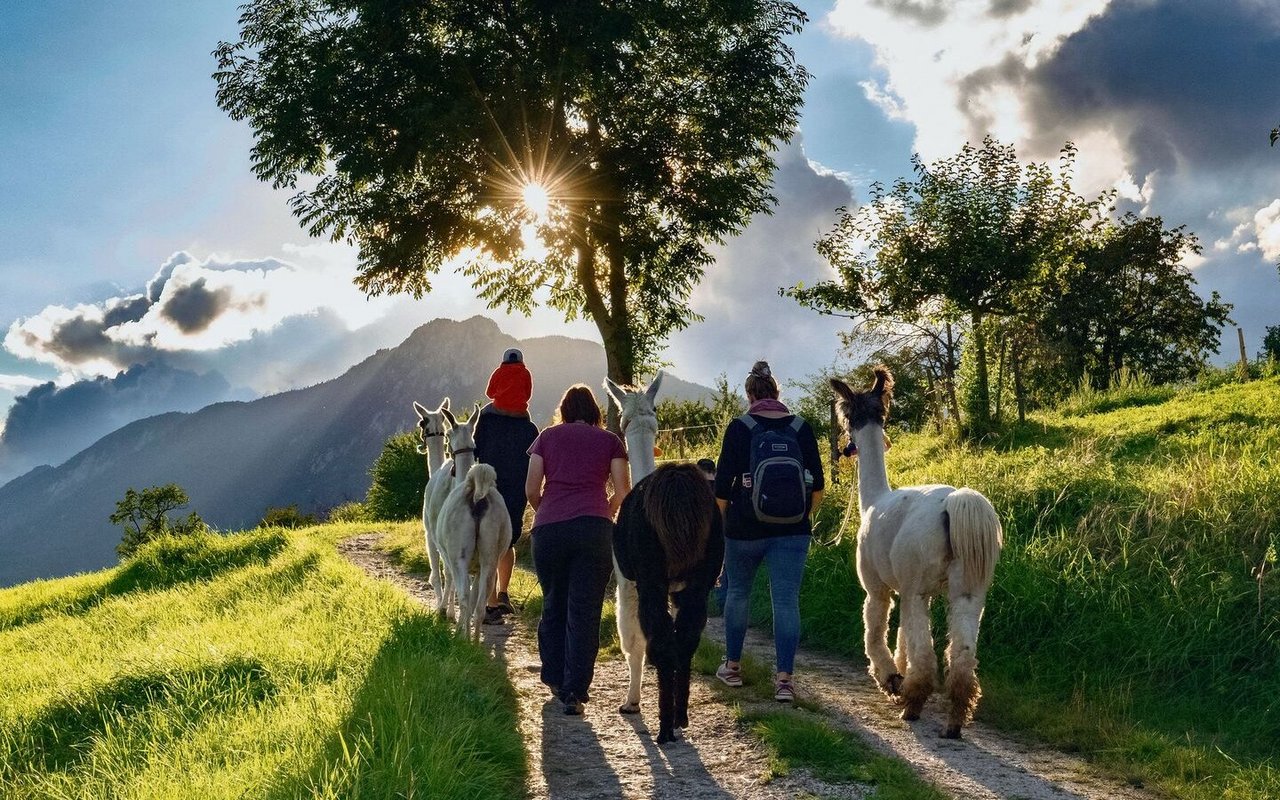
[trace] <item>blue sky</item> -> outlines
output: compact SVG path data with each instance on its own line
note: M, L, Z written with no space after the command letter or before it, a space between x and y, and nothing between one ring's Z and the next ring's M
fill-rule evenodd
M1160 215L1199 234L1206 252L1193 265L1203 291L1220 290L1256 352L1265 325L1280 324L1280 151L1267 147L1266 134L1280 118L1274 65L1280 62L1280 7L1248 0L836 0L802 3L812 20L795 45L812 74L798 142L781 154L778 212L724 247L693 304L708 320L673 338L667 356L680 376L708 383L721 371L737 376L762 355L788 376L803 377L836 359L838 321L819 318L773 295L777 285L824 276L811 246L838 206L864 197L866 184L907 174L912 150L936 159L990 130L1035 160L1051 160L1067 138L1081 147L1079 189L1118 188L1125 208ZM211 51L218 40L236 38L235 0L126 0L109 4L68 0L8 0L0 8L0 242L0 413L38 381L110 377L131 358L155 358L157 351L133 342L73 363L43 335L71 317L109 314L112 302L141 291L166 266L187 264L227 300L165 356L171 367L224 374L235 396L250 396L329 378L378 347L394 345L415 326L437 316L465 317L483 310L459 281L446 279L427 300L365 300L349 285L355 257L347 248L308 240L288 212L285 195L255 181L249 170L250 133L215 107ZM593 327L540 312L533 319L494 317L514 336L556 332L596 339Z

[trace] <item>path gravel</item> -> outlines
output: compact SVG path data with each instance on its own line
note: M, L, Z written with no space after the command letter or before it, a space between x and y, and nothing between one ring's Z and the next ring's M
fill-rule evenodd
M691 727L684 742L657 747L656 688L651 672L646 677L642 715L626 716L616 713L628 680L625 662L620 656L598 662L591 700L583 717L566 716L539 681L535 632L518 621L483 628L483 644L504 663L519 699L521 730L529 751L529 797L534 799L683 798L695 800L814 797L855 799L870 796L871 786L826 783L800 770L770 781L765 749L736 724L733 709L716 697L708 679L696 675L690 698ZM965 729L963 741L944 740L936 734L945 715L934 698L918 722L906 723L873 686L863 663L804 651L797 655L797 692L821 706L831 724L853 730L878 749L909 762L921 776L958 800L997 798L1044 800L1126 798L1154 800L1159 796L1101 775L1084 761L1042 746L1016 740L979 723ZM400 571L376 545L380 534L366 534L343 542L338 549L372 576L392 582L423 603L430 602L430 587L423 578ZM765 663L772 662L772 638L750 631L746 650ZM720 619L712 619L705 634L713 640L724 640ZM742 706L757 704L744 694Z

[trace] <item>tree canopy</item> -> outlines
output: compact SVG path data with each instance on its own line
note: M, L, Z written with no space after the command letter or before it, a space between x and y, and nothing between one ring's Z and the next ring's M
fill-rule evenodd
M430 291L433 275L459 255L477 293L492 306L528 313L538 303L593 320L602 335L610 378L627 383L655 359L666 336L696 319L686 301L712 259L707 247L770 208L774 149L793 132L807 75L784 40L806 21L798 7L782 0L630 0L521 0L406 3L395 0L250 0L240 17L240 41L217 46L217 100L233 119L248 121L254 132L253 167L259 179L297 190L291 207L313 235L352 240L360 247L357 284L369 293Z
M207 527L199 515L193 512L184 519L174 522L169 519L169 514L188 505L189 497L181 486L171 483L161 486L154 486L138 491L132 488L127 489L124 498L116 503L116 511L110 515L110 522L123 528L123 537L116 549L121 558L129 558L144 544L165 535L187 535L204 531Z

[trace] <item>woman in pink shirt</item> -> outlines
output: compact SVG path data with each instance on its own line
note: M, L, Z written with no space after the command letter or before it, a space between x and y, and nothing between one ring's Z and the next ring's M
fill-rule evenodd
M602 413L589 387L579 384L567 389L557 411L558 422L542 431L531 447L525 494L536 516L530 533L535 570L545 599L538 630L542 680L563 703L565 714L581 714L589 695L599 643L599 629L606 587L612 571L613 520L630 484L628 462L622 440L602 427ZM611 496L605 490L610 481L614 490Z

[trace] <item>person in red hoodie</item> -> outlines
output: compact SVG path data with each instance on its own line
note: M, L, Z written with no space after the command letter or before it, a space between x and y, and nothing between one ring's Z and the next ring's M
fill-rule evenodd
M511 547L499 559L495 590L486 603L485 624L499 624L504 615L515 612L508 593L514 562L514 547L522 535L523 517L527 503L525 484L529 461L528 449L540 432L529 416L528 405L532 389L532 379L519 349L512 348L505 351L501 362L491 375L486 392L491 401L481 410L474 434L476 460L494 467L497 478L497 488L502 496L512 523Z

